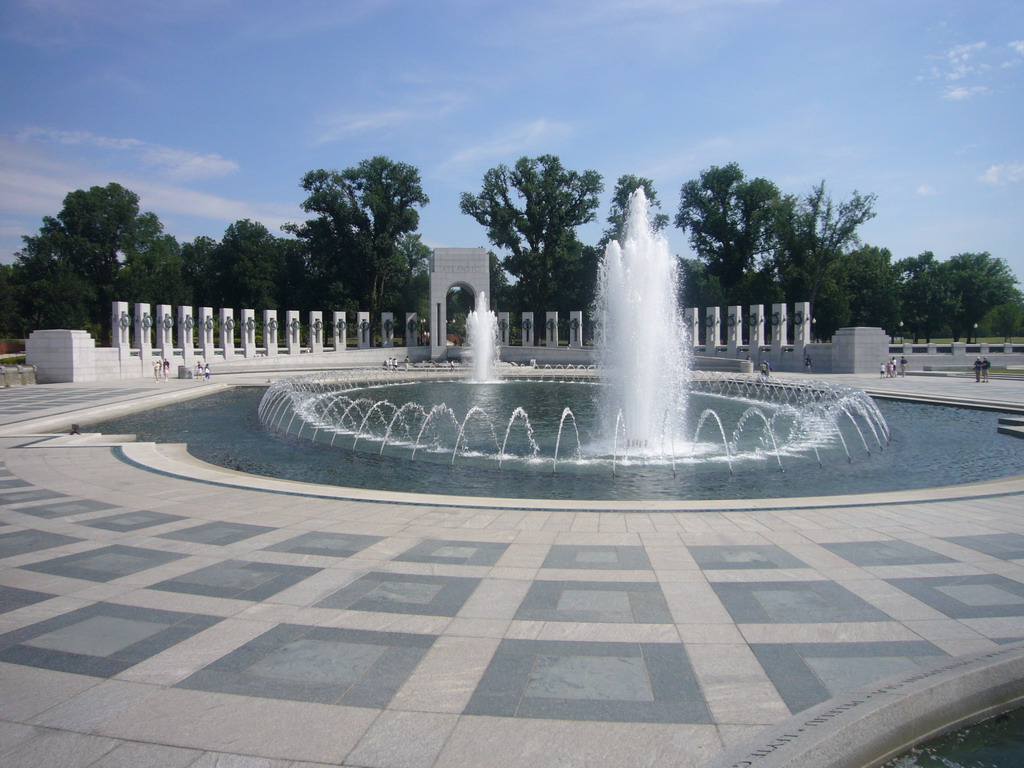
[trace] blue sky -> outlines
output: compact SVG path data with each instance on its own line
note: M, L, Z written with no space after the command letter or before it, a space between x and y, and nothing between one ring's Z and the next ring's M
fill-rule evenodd
M42 216L56 214L67 191L115 181L133 190L181 242L203 234L219 239L227 225L243 217L261 221L276 233L283 222L302 220L300 178L311 168L347 168L378 153L418 167L431 204L422 210L420 232L430 246L489 246L483 229L457 209L460 192L478 192L486 169L527 156L555 153L569 169L597 169L606 182L598 221L580 230L586 243L599 239L615 180L626 172L652 178L666 213L675 216L681 185L710 166L736 161L749 177L765 176L787 193L803 194L823 178L836 201L856 191L877 194L877 217L862 228L864 242L889 248L897 259L932 249L942 260L961 251L990 251L1024 277L1024 5L1020 0L652 0L277 0L0 0L0 261L11 262L23 235L37 233ZM675 253L690 254L685 234L674 228L666 234Z

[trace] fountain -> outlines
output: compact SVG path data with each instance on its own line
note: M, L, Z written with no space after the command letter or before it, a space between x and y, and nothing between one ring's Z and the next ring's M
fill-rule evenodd
M476 298L475 309L469 312L467 319L467 329L472 363L471 380L478 383L490 382L496 380L500 354L497 320L494 312L489 309L485 292L480 291Z
M280 380L267 390L258 411L264 426L340 447L413 462L442 462L466 472L572 474L578 478L613 477L639 499L654 491L674 497L687 482L694 487L710 482L691 478L728 476L749 470L783 471L856 460L881 451L891 440L888 425L873 401L858 390L813 380L771 379L739 374L722 375L691 372L686 331L677 302L676 264L664 239L650 227L647 200L640 189L631 197L624 239L610 243L600 268L595 328L599 377L557 373L541 381L517 381L513 370L499 381L497 323L482 291L468 319L472 364L470 377L441 382L412 372L409 381L355 382L336 372ZM483 480L483 494L507 495L507 476L500 491Z

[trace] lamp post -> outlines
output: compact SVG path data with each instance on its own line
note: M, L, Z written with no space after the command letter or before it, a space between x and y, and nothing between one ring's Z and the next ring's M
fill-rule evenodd
M978 337L977 333L978 327L979 327L977 322L976 321L973 325L974 331L974 343L978 343Z

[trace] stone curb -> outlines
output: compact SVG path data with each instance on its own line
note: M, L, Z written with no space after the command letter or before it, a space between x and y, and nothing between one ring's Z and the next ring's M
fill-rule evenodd
M854 690L795 715L709 761L701 768L873 768L940 734L1024 704L1024 641L982 653L958 657L924 668L914 674L891 677Z

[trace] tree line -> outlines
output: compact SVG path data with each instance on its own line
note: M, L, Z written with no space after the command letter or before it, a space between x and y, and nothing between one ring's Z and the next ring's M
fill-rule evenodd
M651 226L659 232L672 223L687 234L696 258L681 258L683 302L686 306L742 305L811 300L818 336L825 337L845 325L875 325L916 339L977 334L976 323L989 333L1011 336L1021 325L1022 299L1007 263L986 253L961 253L941 262L930 252L895 261L888 249L862 244L857 229L874 215L875 195L854 194L835 202L823 181L803 196L782 194L774 183L762 178L748 179L736 163L710 168L682 186L674 219L664 212L651 179L624 174L616 182L600 241L584 244L577 231L597 218L603 179L595 170L568 170L555 155L542 155L487 170L478 193L463 193L459 209L483 226L491 245L492 306L527 311L586 309L593 305L599 260L608 242L623 236L629 195L642 186L650 203ZM418 235L419 211L429 203L417 168L379 155L344 170L312 170L300 180L307 220L284 225L284 237L249 219L233 222L219 241L203 236L185 243L166 233L156 214L140 211L138 195L115 183L68 193L57 215L44 217L38 234L25 237L12 265L0 265L0 334L22 337L39 328L82 328L108 340L111 301L198 306L369 311L374 319L383 311L427 313L430 250Z

